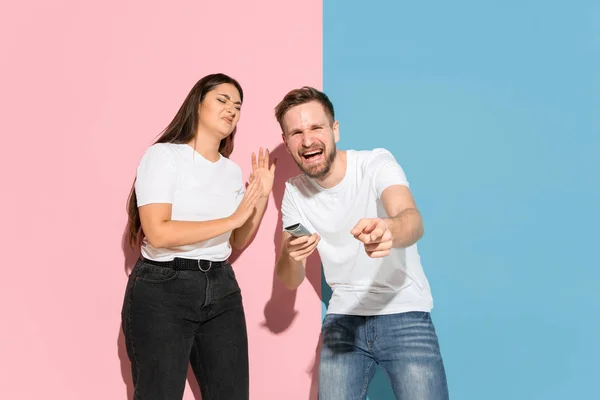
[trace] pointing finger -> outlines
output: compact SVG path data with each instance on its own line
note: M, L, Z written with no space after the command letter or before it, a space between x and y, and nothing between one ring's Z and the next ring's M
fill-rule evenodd
M362 219L358 221L358 222L355 226L351 231L352 236L356 236L362 233L364 229L367 225L368 224L368 220L364 219Z
M365 227L363 230L363 233L371 233L377 226L377 220L371 220Z

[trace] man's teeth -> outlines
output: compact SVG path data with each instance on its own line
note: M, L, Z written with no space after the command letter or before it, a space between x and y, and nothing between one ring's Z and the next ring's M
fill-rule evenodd
M316 151L308 153L304 153L304 155L305 157L317 155L321 153L323 151L319 150L317 151Z

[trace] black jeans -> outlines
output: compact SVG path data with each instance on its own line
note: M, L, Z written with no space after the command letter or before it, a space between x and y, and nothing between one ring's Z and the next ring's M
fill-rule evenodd
M247 400L249 396L249 372L247 332L241 293L232 268L229 263L206 272L179 270L152 265L140 259L134 268L128 280L122 312L122 324L128 355L131 362L135 400L175 400L183 397L189 361L201 390L203 400Z

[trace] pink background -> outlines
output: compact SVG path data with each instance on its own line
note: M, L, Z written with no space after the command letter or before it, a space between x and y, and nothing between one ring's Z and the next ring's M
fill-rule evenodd
M284 157L278 165L278 180L264 222L253 244L233 263L244 294L249 329L252 399L308 399L321 317L317 269L311 272L311 281L293 294L273 283L273 270L279 227L279 205L284 179L295 172L281 147L280 131L273 117L273 107L289 89L303 85L321 86L322 14L320 1L124 1L81 2L73 0L33 1L4 3L0 10L2 155L0 172L2 185L3 277L1 281L0 399L127 399L131 394L131 379L120 328L120 315L127 267L136 257L123 249L122 238L126 222L125 203L140 155L168 123L195 82L205 74L220 71L239 79L245 91L245 102L232 159L239 163L247 177L251 152L264 145ZM194 382L186 388L185 399L200 398Z

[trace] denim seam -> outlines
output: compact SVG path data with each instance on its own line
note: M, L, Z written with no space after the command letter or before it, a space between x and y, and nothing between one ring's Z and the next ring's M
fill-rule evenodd
M207 273L205 273L206 282L205 297L202 307L205 307L211 304L212 303L211 298L212 293L211 292L211 288L210 279Z
M374 347L377 341L378 337L377 325L374 322L373 327L373 338L372 343Z
M368 318L367 318L365 326L366 330L366 340L369 351L372 351L377 341L378 336L377 335L377 326L374 319L369 320ZM372 335L371 340L369 340L369 335Z
M369 383L369 376L372 366L373 368L374 361L370 360L365 372L363 389L361 393L361 399L362 399L366 398L366 394L368 389Z

